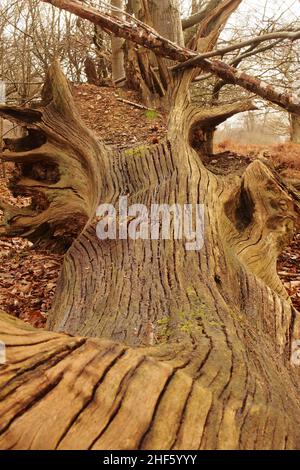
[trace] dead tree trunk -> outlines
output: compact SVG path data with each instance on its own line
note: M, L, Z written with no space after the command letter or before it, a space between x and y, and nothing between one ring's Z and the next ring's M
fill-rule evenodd
M159 107L169 110L168 90L172 82L172 76L168 68L172 63L172 61L163 59L157 56L154 52L136 47L135 42L129 41L127 51L127 84L129 87L139 91L142 99L145 104L150 107ZM138 20L142 21L174 44L178 44L182 47L184 44L183 32L181 27L180 4L178 0L135 0L128 2L129 12L135 15Z
M50 75L51 93L48 86L48 106L38 111L1 107L1 114L27 126L33 149L28 150L26 137L5 153L5 160L21 162L22 176L17 185L17 191L34 194L33 206L24 212L5 212L9 233L61 239L62 233L73 234L75 221L82 220L82 232L66 254L53 309L48 322L48 329L84 336L100 336L107 339L85 339L38 331L2 314L0 339L7 345L7 365L1 371L1 406L0 448L74 448L113 449L152 448L203 449L300 448L300 417L299 388L290 360L293 339L299 338L299 315L293 308L276 273L276 259L282 248L293 236L294 202L280 186L271 171L261 162L252 163L241 178L221 179L207 171L190 144L191 128L216 116L191 108L182 91L176 96L170 119L168 139L164 143L127 155L112 155L84 128L72 104L68 86L55 66ZM203 203L205 207L205 226L204 247L199 251L185 251L185 240L116 240L98 241L96 234L94 216L98 201L116 203L120 195L130 193L130 203ZM45 172L37 181L36 173L25 176L30 161L34 170L38 164L55 165L55 181ZM38 193L46 207L37 206L35 202Z
M19 176L13 183L15 192L33 196L30 208L18 209L2 205L4 212L3 232L30 237L37 242L46 238L55 246L76 237L66 254L48 327L53 332L37 331L5 314L0 314L0 339L6 344L7 364L0 369L0 449L300 449L299 369L291 365L294 340L300 337L299 318L276 272L276 260L282 249L293 237L296 214L293 197L273 171L260 161L253 162L241 176L218 177L206 169L199 157L204 149L194 149L195 130L200 134L241 109L240 104L199 110L190 105L188 89L195 72L182 72L174 77L167 139L160 144L124 154L113 152L100 143L85 127L75 109L68 85L58 67L53 65L44 94L46 105L38 110L0 106L0 115L27 126L28 136L9 143L3 159L18 162ZM187 239L176 239L173 232L170 240L98 240L96 233L96 209L99 202L117 205L121 195L129 195L129 204L143 204L150 209L151 204L203 204L205 218L202 250L187 251ZM128 218L125 226L137 221Z
M88 83L94 85L99 86L100 82L100 80L97 71L96 65L94 61L91 57L87 56L85 59L84 64L84 69L87 80Z
M300 144L300 119L298 115L292 114L290 115L291 129L291 142L296 144Z
M124 85L126 80L125 68L124 59L124 40L118 37L113 36L111 41L112 51L112 78L115 85L119 87ZM113 15L122 20L123 16L122 12L119 10L122 10L124 6L123 4L123 0L111 0L112 12ZM114 9L116 6L117 10Z

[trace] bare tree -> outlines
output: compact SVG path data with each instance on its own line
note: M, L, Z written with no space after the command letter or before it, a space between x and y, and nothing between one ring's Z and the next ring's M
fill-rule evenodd
M102 37L102 44L99 43L99 37L96 33L94 26L75 17L69 13L58 10L37 0L22 0L18 2L11 2L4 0L3 7L1 3L1 17L0 22L5 38L5 47L3 47L3 70L0 79L7 82L8 98L18 102L25 102L39 97L42 84L49 66L54 59L59 59L69 79L74 82L82 82L85 78L85 70L91 75L91 66L94 70L94 83L100 83L108 77L111 59L107 50L108 40Z

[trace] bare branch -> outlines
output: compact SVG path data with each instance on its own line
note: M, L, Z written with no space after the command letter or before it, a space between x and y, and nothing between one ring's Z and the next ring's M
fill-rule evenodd
M282 39L278 39L278 40L267 45L265 45L259 48L253 48L247 50L243 53L239 55L230 62L229 61L229 65L236 67L245 59L261 53L271 49L275 47L282 42Z
M277 41L273 42L270 44L257 48L256 47L250 48L246 51L244 53L240 54L231 61L228 64L234 67L238 67L243 60L271 49L275 47L282 42L282 39L278 39ZM200 75L194 79L194 82L198 82L206 80L210 78L213 74L209 73L204 75L204 74ZM223 82L222 86L226 84L226 82Z
M218 105L212 108L207 109L203 109L195 108L196 110L195 115L192 116L191 121L191 125L193 126L201 124L203 126L210 127L217 126L231 117L237 114L242 113L248 111L254 111L258 109L254 103L250 100L245 101L238 101L234 103Z
M184 63L181 63L173 67L173 70L181 70L187 68L200 66L203 59L212 58L218 56L224 56L225 54L248 46L257 45L263 42L278 39L287 39L293 41L300 39L300 30L294 32L284 31L270 33L252 38L229 46L202 54L200 54L196 57L192 58Z
M159 35L151 28L146 25L142 26L128 23L127 21L118 19L102 13L94 8L85 6L77 0L41 0L57 7L68 11L80 17L88 20L102 27L108 32L112 32L118 36L123 37L150 49L156 54L160 56L183 62L199 56L195 52L177 45ZM220 61L215 60L211 61L207 59L202 58L198 67L205 71L213 74L229 83L237 85L275 104L292 113L300 115L300 101L291 94L286 94L279 89L271 86L256 78L240 71Z
M283 108L288 111L300 115L300 100L292 95L284 93L281 89L272 86L256 78L234 68L220 61L215 60L213 61L209 61L205 59L202 64L203 69L214 74L228 83L241 86L243 88Z
M190 16L182 21L182 24L183 30L187 29L194 26L204 20L210 11L216 7L217 7L220 2L220 0L211 0L207 6L199 12Z
M121 37L134 42L146 48L153 50L154 53L163 57L178 61L188 60L192 55L196 57L196 53L187 49L181 47L159 35L156 31L147 25L139 22L135 24L108 14L102 12L91 6L87 6L77 0L41 0L45 3L48 3L60 8L89 21L103 28L106 32L115 34L117 37Z

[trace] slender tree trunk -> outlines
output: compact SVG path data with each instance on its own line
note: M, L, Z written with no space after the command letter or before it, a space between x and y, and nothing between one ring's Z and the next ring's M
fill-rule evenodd
M100 84L100 82L97 71L96 66L94 61L91 57L87 56L84 63L84 68L86 77L89 84L98 85Z
M113 36L111 41L112 49L112 74L113 82L116 86L120 87L124 86L126 80L126 76L124 58L124 40L121 38ZM124 0L111 0L111 6L119 9L120 10L124 10ZM112 9L112 15L118 18L122 19L124 15L120 11Z
M300 118L299 116L294 114L290 114L291 128L291 135L290 139L292 143L299 144L300 144Z
M107 49L105 39L105 32L101 28L94 24L94 29L93 42L96 48L97 56L97 73L100 86L107 84L109 74L109 70L111 66L109 54L107 53Z

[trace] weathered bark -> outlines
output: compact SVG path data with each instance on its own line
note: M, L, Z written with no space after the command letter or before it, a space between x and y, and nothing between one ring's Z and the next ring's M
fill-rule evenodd
M141 91L141 94L145 103L150 106L164 108L168 112L172 104L174 83L173 76L170 71L170 67L173 63L172 61L163 59L144 49L138 49L134 46L129 49L128 58L127 62L129 66L128 75L130 77L129 82L133 87ZM168 0L159 3L160 9L156 1L147 2L141 1L134 2L135 8L134 12L137 17L156 31L160 38L164 37L173 44L177 44L183 48L184 40L181 25L179 3ZM198 51L204 53L212 50L215 46L221 32L229 17L238 6L241 0L220 0L217 2L211 2L205 10L206 14L202 21L199 21L196 29L189 42L189 46ZM195 76L199 74L196 70Z
M290 114L290 123L291 121L290 127L291 125L290 138L291 142L296 144L300 144L300 118L299 116L294 114Z
M111 56L106 49L105 38L105 32L98 26L94 24L94 29L93 42L96 48L97 58L97 73L100 87L108 84L109 71L111 68Z
M42 146L25 152L21 149L5 150L5 159L22 162L32 160L46 161L55 154L60 178L65 178L64 153L56 154L58 147L68 154L68 174L79 175L85 183L76 186L77 198L71 205L65 201L63 220L74 213L83 213L89 221L66 255L48 328L78 335L97 335L108 339L86 339L35 330L6 315L1 315L0 338L7 346L7 365L1 367L0 448L33 449L65 448L122 449L142 448L147 449L209 449L300 448L300 413L298 371L290 366L292 341L299 337L299 314L294 310L276 273L276 259L282 248L292 238L295 214L293 201L270 170L260 160L251 164L242 177L219 178L207 171L190 144L191 129L213 117L206 112L192 108L182 93L176 95L170 118L168 139L164 143L132 153L112 155L87 132L74 110L68 88L55 66L50 75L51 91L48 105L39 111L1 107L1 114L19 120L35 131L43 130L47 140ZM93 220L98 201L116 203L120 194L129 194L131 203L203 203L205 207L205 225L204 246L201 251L185 251L185 240L119 240L101 241L97 239ZM20 228L25 219L12 219L7 222ZM61 198L61 183L57 181L55 190ZM52 219L62 220L53 207ZM68 187L77 185L68 177Z
M202 133L241 109L241 105L199 110L190 105L188 89L195 71L185 71L174 77L170 99L168 135L165 141L155 146L119 153L106 148L84 126L74 107L68 84L55 64L51 70L45 93L47 104L39 110L0 106L0 114L27 127L29 135L17 142L7 142L4 159L18 162L20 178L16 183L18 192L33 196L33 205L22 214L4 206L6 233L38 238L47 236L50 242L63 237L76 239L66 253L48 326L53 332L38 331L4 314L0 314L0 340L6 344L8 363L0 368L0 448L9 449L300 449L299 369L291 365L292 343L300 337L299 318L276 272L276 260L283 247L293 238L298 195L284 185L273 170L260 161L254 161L241 176L218 177L206 169L201 158L204 147ZM201 250L187 251L185 239L176 239L172 231L171 240L99 240L96 235L95 213L99 203L110 203L117 206L120 195L129 195L129 204L142 203L149 209L152 204L203 204L205 213L204 244ZM211 46L234 2L227 2L222 18L210 17L208 22L212 28L208 38L200 37L203 48ZM82 220L79 234L74 229L74 218ZM195 130L203 146L195 145ZM78 11L85 7L72 0ZM33 163L29 178L27 161ZM180 46L167 44L173 51Z
M153 51L137 48L135 42L129 42L128 47L126 64L127 68L127 85L132 88L140 92L142 101L148 106L169 109L168 90L172 84L172 75L168 67L174 63L172 61L163 59L157 56ZM175 44L184 45L183 31L181 27L180 8L178 0L151 0L149 1L141 0L129 2L129 12L135 15L138 20L143 22L148 25L160 35Z
M84 65L85 74L87 78L87 82L90 84L92 84L97 86L101 83L100 82L97 71L96 66L94 61L91 57L87 56L85 60Z
M107 177L105 172L99 174L98 165L105 165L101 160L104 148L84 125L72 103L72 95L64 76L56 63L50 70L43 97L46 104L44 108L32 110L2 105L0 111L1 115L27 129L27 135L18 139L4 139L6 151L2 154L2 160L18 163L17 174L13 180L11 188L15 195L31 196L33 202L27 207L21 209L1 202L1 209L5 212L0 230L10 236L25 236L33 241L48 239L51 243L61 245L66 247L83 228L88 221L95 204L99 201L99 192ZM96 191L90 191L91 180Z
M112 78L115 85L119 87L124 86L126 79L125 67L124 60L124 40L118 37L113 36L111 40L112 50ZM123 10L124 6L123 0L111 0L111 6L117 8L117 10L112 9L112 15L122 20L124 16L121 11L117 11L119 10Z
M147 5L148 3L149 13L152 20L154 29L161 35L166 38L175 43L183 47L184 45L184 39L183 32L181 27L180 10L180 0L148 0Z

